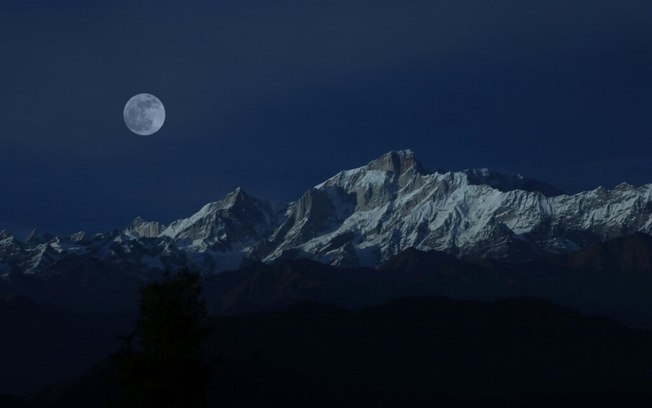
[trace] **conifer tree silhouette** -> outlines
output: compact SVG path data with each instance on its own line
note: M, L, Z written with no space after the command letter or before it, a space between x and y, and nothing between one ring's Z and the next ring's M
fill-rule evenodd
M130 408L197 408L205 406L205 388L210 373L208 367L202 362L201 344L208 332L207 323L207 307L201 296L202 290L200 275L187 270L183 270L175 274L166 274L163 281L149 283L141 288L139 301L140 317L132 334L123 338L125 344L121 351L112 356L112 360L116 368L116 378L119 390L111 406Z

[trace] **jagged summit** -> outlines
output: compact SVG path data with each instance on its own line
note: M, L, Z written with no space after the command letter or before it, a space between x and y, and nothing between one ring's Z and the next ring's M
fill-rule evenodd
M26 240L28 242L37 240L40 234L37 228L33 228L27 237Z
M360 183L371 184L378 184L395 183L403 177L411 175L427 174L423 167L417 160L413 151L409 150L390 151L386 153L362 166L352 169L342 171L314 187L316 189L337 186L343 188Z
M42 232L37 229L38 228L33 228L29 235L28 236L25 240L26 243L34 244L38 244L43 243L50 241L55 238L55 236L51 234Z
M418 161L413 151L408 149L405 150L391 151L370 162L366 166L362 166L369 170L377 170L394 173L400 176L406 172L411 170L420 173L426 173L422 165Z
M547 183L533 179L524 177L519 174L515 175L508 175L485 168L478 168L474 169L467 169L462 172L466 174L470 184L481 185L487 185L504 192L515 190L534 191L538 191L548 197L558 196L565 194L562 190Z
M510 175L486 168L475 168L458 171L450 171L439 168L433 172L428 171L416 157L415 153L409 149L388 152L360 167L343 171L314 187L318 189L331 186L339 186L347 189L350 185L362 182L368 184L394 184L399 188L403 187L401 181L414 177L427 176L435 174L444 175L448 174L450 179L459 183L464 179L469 185L486 185L504 192L519 190L542 193L549 198L565 194L562 190L552 185L538 180L517 175Z
M235 269L252 250L255 245L269 235L276 222L275 215L272 207L268 202L253 197L239 188L227 194L222 200L207 204L190 217L172 222L159 236L174 239L179 248L192 254L191 260L198 268L211 270L220 269Z
M237 187L236 189L226 195L223 199L219 201L221 208L231 208L235 206L243 205L247 205L248 202L258 201L258 199L250 195L246 192L240 187Z
M636 188L635 186L629 183L625 182L622 182L620 183L614 187L614 190L631 190Z
M126 232L130 232L134 234L139 237L143 237L148 238L157 237L165 227L165 226L155 221L146 221L140 217L136 217L132 222L126 229Z
M228 193L220 200L209 203L202 207L199 211L188 218L173 222L164 232L165 235L173 236L193 224L195 229L200 224L210 223L223 217L230 217L235 213L248 212L246 211L257 212L256 208L260 206L265 206L265 202L254 197L248 194L239 187Z
M83 231L79 231L70 235L70 239L74 242L79 242L83 241L87 238L87 234Z

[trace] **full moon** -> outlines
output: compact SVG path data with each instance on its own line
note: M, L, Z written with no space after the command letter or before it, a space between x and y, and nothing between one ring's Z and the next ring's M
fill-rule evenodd
M163 104L156 96L145 93L134 95L126 104L123 113L125 124L133 133L143 136L147 136L155 133L163 126L165 119L165 110Z

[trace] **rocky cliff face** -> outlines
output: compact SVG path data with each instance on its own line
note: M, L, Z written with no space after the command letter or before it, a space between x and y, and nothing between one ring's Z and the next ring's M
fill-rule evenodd
M442 251L463 258L491 258L519 262L551 254L562 253L635 232L652 233L652 185L637 187L623 183L612 190L601 188L568 196L549 184L517 176L508 176L486 169L427 172L411 150L389 152L359 168L343 171L308 190L297 200L279 208L237 189L220 201L209 203L192 216L175 221L167 226L138 218L124 229L90 237L81 232L64 238L36 233L23 243L4 230L0 235L0 273L37 273L50 270L64 270L67 262L92 257L108 264L119 264L137 271L160 270L187 265L212 273L235 268L256 261L272 262L279 259L304 257L335 265L350 266L375 266L407 248Z
M137 238L149 238L156 237L160 235L165 226L157 222L150 222L146 221L139 217L138 217L126 228L126 232L133 234Z

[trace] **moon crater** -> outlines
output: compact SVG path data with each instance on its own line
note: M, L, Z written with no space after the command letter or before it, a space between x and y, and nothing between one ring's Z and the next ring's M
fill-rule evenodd
M165 119L165 110L163 104L156 96L145 93L134 95L126 104L123 113L125 124L133 133L144 136L152 135L158 131L163 126Z

